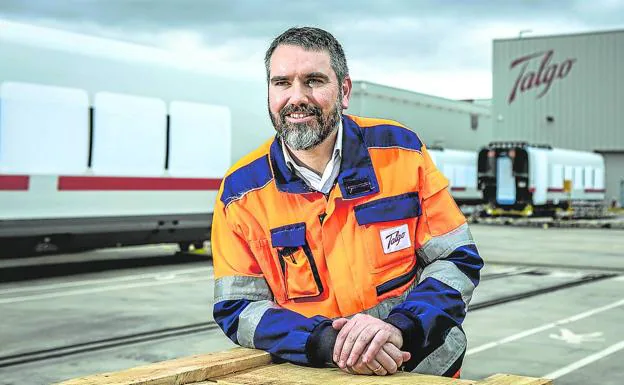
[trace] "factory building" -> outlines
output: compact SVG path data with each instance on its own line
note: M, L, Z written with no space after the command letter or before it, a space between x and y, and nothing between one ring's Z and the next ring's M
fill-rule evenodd
M495 140L514 140L569 149L598 152L604 156L606 167L606 198L609 203L624 204L624 30L602 32L493 40L493 93L492 106L493 136Z
M356 115L384 118L395 120L414 130L429 147L442 147L452 149L476 151L490 141L492 137L492 126L491 111L487 101L483 103L474 103L447 99L363 81L354 81L349 108L345 112Z

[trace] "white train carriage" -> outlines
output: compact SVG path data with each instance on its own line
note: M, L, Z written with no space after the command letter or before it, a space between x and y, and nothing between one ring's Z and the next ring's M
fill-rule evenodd
M210 62L200 63L179 54L153 48L0 20L0 256L33 251L37 247L75 249L177 241L184 247L208 239L214 202L221 179L231 163L274 134L266 110L266 86L261 77L255 82L229 76Z
M538 212L553 214L558 210L579 211L587 207L602 208L605 197L605 165L603 156L596 153L532 145L525 142L493 142L480 151L478 161L479 188L483 191L484 200L498 213L521 213L527 216Z
M449 181L449 189L453 197L458 205L476 205L482 203L483 199L482 193L478 188L477 165L477 153L472 151L448 149L437 147L430 147L429 152L438 169L444 174Z

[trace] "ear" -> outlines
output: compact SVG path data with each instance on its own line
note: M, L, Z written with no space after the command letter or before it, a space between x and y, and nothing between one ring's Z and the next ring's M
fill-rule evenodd
M352 89L352 82L349 76L347 75L341 84L343 96L341 101L343 110L348 108L348 107Z

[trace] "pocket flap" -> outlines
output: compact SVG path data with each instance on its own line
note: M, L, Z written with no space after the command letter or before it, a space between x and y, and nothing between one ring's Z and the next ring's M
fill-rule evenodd
M298 247L306 244L306 226L304 222L297 223L279 227L271 230L271 241L273 247Z
M416 217L421 215L421 208L417 191L379 199L362 204L354 207L356 219L359 225L364 225L372 223L398 220Z

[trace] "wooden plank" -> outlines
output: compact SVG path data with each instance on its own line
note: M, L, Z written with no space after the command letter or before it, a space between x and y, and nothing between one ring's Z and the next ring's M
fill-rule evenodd
M105 373L66 381L59 384L66 385L175 385L190 384L260 366L270 364L272 359L269 354L259 350L240 348L236 348L227 351L193 356L143 366L117 372Z
M362 376L347 374L337 368L309 368L286 363L285 364L262 366L210 380L220 385L317 385L321 384L326 385L409 385L471 385L476 383L470 380L460 380L442 377L401 372L388 376Z
M147 365L117 372L105 373L71 380L60 383L59 385L179 385L187 384L202 385L323 385L450 385L552 385L552 380L503 374L496 374L482 381L476 381L400 372L390 376L358 376L345 373L337 368L313 368L294 365L289 363L279 364L271 364L270 354L259 350L238 348L226 351L194 356Z
M551 385L553 384L552 380L544 378L525 377L508 374L495 374L482 381L477 382L475 385Z

